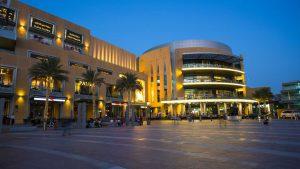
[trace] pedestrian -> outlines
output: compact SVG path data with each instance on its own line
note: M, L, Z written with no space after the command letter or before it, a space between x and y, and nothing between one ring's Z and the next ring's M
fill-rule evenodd
M143 124L143 119L141 115L140 117L140 126L144 125Z
M69 119L63 119L62 123L63 131L63 135L62 133L63 136L70 135L71 135L71 127L72 121Z
M13 113L11 116L11 125L14 126L15 120L15 115Z

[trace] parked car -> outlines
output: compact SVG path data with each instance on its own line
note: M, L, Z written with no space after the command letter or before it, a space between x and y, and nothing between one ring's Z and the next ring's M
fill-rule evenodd
M298 110L286 110L281 113L281 117L282 119L291 118L291 119L295 118L299 119L300 117L300 111Z

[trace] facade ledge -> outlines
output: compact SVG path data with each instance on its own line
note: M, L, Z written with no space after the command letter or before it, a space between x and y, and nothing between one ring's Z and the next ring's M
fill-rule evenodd
M189 71L204 70L214 70L227 71L234 72L242 74L244 74L244 71L238 70L239 69L229 68L213 67L186 67L181 69L183 70L181 71Z
M256 100L248 99L241 99L237 98L235 99L231 98L233 99L192 99L186 100L188 99L178 100L169 100L161 101L161 103L166 104L179 104L196 103L215 103L219 102L220 103L257 103L257 101Z
M185 82L184 81L183 86L190 86L205 85L217 85L232 86L245 87L245 84L230 82Z

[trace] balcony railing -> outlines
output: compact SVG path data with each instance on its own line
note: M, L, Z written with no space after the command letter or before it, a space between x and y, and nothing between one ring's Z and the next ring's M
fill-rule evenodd
M30 95L33 96L45 96L46 92L46 89L44 88L31 88L30 91ZM50 93L50 96L61 97L63 96L63 93L61 89L52 89Z
M207 64L197 63L194 63L190 64L183 64L183 70L188 70L192 69L192 70L207 68L212 68L224 70L230 70L235 72L244 73L241 69L231 66L222 65L218 64Z
M230 99L243 98L247 98L244 96L233 95L229 95L223 94L225 95L187 95L186 94L185 99Z
M108 101L115 102L113 101L119 102L123 101L123 96L106 96L106 100Z
M92 92L86 91L75 91L75 94L80 95L93 95Z
M241 81L239 81L228 79L184 79L184 83L199 83L204 82L202 83L209 82L213 82L211 83L215 82L232 83L241 84L245 84Z
M10 94L8 93L13 93L13 85L8 85L0 84L0 93L5 93Z

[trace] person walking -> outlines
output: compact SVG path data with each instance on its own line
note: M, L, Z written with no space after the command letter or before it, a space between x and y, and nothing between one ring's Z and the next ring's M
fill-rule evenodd
M64 136L69 135L71 135L71 129L72 121L69 119L63 119L62 123L63 131L62 135Z
M11 120L11 125L14 126L15 120L15 115L13 113L10 118Z

